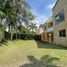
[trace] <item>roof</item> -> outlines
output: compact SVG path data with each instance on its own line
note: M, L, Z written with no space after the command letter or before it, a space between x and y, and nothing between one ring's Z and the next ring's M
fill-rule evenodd
M53 10L58 2L60 1L58 0L57 0L53 8L51 9Z
M54 17L50 17L47 21L47 23L51 22L53 18Z
M49 19L44 23L42 24L44 25L51 21L53 18L53 16L49 17L51 18L47 18Z

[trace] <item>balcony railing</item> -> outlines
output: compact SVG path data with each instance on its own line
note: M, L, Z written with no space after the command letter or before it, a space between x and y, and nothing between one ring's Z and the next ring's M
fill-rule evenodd
M49 28L44 32L49 33L54 31L53 27Z

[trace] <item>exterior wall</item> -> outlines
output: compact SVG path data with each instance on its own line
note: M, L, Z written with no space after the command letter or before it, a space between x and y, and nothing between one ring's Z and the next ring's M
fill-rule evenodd
M43 32L43 28L39 28L39 34L42 34Z
M64 46L67 46L67 0L59 0L53 9L53 17L54 25L53 23L54 29L54 43ZM65 14L65 20L59 24L57 25L55 25L55 17L57 14L63 7L64 9L64 14L65 12L64 16ZM66 31L66 37L59 37L59 30L63 30L64 28Z
M41 41L45 41L45 36L42 32L41 37Z
M49 33L47 34L48 38L48 42L51 43L53 43L54 40L53 35L54 37L53 33Z
M41 35L43 32L43 25L40 25L39 28L39 34Z
M41 41L50 42L48 43L53 43L54 39L53 41L54 38L52 37L54 36L53 33L45 33L41 34Z
M53 32L51 28L53 27L53 21L52 16L47 22L43 24L43 34L41 34L41 40L46 42L53 43Z
M48 36L46 32L45 34L45 40L43 41L48 42L50 42L48 40Z

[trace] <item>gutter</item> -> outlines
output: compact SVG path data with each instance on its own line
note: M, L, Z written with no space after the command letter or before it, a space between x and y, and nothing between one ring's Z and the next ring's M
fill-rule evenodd
M53 11L55 7L59 1L60 0L57 0L53 8L52 9Z

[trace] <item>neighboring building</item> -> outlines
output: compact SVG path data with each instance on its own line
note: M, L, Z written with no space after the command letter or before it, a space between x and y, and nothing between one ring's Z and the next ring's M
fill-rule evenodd
M43 32L43 25L40 25L39 28L39 34L42 34Z
M38 35L41 35L41 41L43 39L43 35L42 37L43 31L43 25L40 25L38 31Z
M64 46L67 46L67 0L57 0L57 1L53 9L52 8L53 12L53 19L54 23L53 21L54 31L54 43Z
M42 28L43 32L41 34L41 40L44 41L51 43L54 43L62 46L67 47L67 0L57 0L56 4L55 5L52 10L53 14L52 18L51 18L46 22L43 24Z
M40 39L43 41L53 43L54 39L53 35L54 37L53 32L54 34L53 27L53 21L52 16L47 22L43 24L43 33L41 35L42 38Z
M45 35L46 35L45 30L46 32L46 24L45 22L42 26L43 30L42 28L43 32L41 34L41 41L46 41L47 39Z

